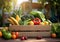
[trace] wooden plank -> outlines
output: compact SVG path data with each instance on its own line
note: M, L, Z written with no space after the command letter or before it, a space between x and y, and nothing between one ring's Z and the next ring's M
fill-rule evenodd
M26 30L24 31L31 30L33 31L38 30L51 30L51 26L49 25L44 25L46 26L40 25L32 25L34 26L28 25L11 25L13 26L9 26L9 30L12 31L22 31Z
M24 36L33 37L40 36L38 35L45 37L50 37L51 27L50 25L43 25L45 26L41 25L32 25L34 26L30 25L11 25L13 26L9 26L9 31L18 31L19 32L19 36Z
M32 9L40 9L40 7L44 6L39 3L31 3L32 5Z
M32 37L42 36L43 37L50 37L50 33L48 32L19 32L19 37L23 36Z

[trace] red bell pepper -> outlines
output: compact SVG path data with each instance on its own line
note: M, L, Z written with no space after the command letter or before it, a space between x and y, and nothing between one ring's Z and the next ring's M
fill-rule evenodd
M39 25L41 22L42 21L38 18L36 18L33 20L34 24L35 25Z

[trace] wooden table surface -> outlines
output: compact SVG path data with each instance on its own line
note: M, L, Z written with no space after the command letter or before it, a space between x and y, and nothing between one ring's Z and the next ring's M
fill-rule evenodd
M26 40L14 39L16 40L10 39L12 40L5 40L2 38L0 38L0 42L60 42L60 39L56 39L48 38L44 38L39 40L35 39L31 39L31 38Z
M60 42L60 39L53 38L55 39L51 38L43 38L39 40L38 40L34 38L28 38L27 40L23 40L23 41L19 39L14 39L16 40L10 39L11 40L6 40L2 38L0 38L0 42ZM1 29L1 28L0 27L0 29Z

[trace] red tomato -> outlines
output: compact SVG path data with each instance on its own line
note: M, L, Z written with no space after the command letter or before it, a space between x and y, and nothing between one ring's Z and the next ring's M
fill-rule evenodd
M2 37L2 32L0 30L0 37Z
M51 36L52 38L56 38L57 35L54 33L52 33Z
M19 33L17 31L15 34L17 38L19 37Z
M14 33L12 36L12 39L16 39L16 35Z

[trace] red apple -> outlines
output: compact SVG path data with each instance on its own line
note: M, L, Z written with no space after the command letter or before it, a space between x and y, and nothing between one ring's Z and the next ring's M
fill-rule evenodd
M25 35L25 40L27 40L27 37Z
M42 39L42 36L37 36L37 39Z
M21 39L22 40L27 40L27 37L26 36L22 36Z
M23 36L22 35L21 40L25 40L25 37Z

